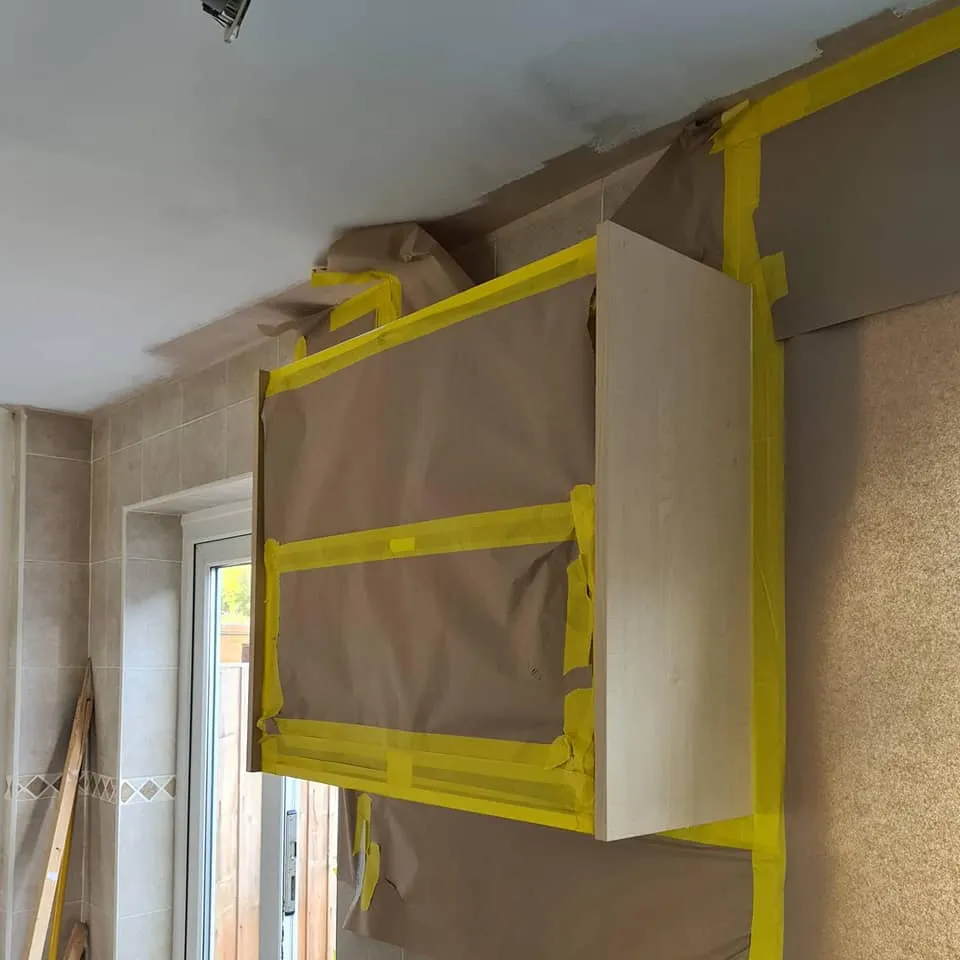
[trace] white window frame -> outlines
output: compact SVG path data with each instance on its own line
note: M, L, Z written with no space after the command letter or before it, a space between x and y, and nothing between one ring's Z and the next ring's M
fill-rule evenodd
M205 640L210 612L206 587L212 568L251 560L252 513L249 502L200 510L182 517L183 533L177 759L178 786L175 816L175 880L173 957L177 960L202 960L205 933L202 917L202 894L188 881L195 864L200 864L199 843L207 834L203 798L208 795L211 764L201 764L205 777L191 776L191 754L196 729L198 742L209 742L210 705L194 702L194 669L207 676ZM261 898L259 943L261 960L280 960L283 922L280 904L282 883L284 778L263 774L263 810L277 810L277 815L264 817L261 857L261 890L272 892L269 898ZM199 651L201 659L195 663L194 650Z

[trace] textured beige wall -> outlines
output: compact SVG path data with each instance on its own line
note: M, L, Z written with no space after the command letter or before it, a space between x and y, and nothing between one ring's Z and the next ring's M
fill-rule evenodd
M960 294L795 338L786 344L787 608L788 718L786 960L898 960L904 958L947 960L960 956Z

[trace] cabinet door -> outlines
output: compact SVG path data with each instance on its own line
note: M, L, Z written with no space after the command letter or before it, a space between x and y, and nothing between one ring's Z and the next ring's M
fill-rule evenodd
M596 829L598 838L612 840L744 816L751 813L751 739L750 402L751 290L724 275L615 224L600 227L598 255L597 510L597 566L595 664L597 762Z

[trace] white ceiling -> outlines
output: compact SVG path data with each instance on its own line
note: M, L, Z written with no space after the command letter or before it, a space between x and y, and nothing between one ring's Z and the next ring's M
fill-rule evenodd
M811 58L815 40L880 10L883 0L322 0L254 0L240 36L230 47L196 0L5 0L0 45L0 401L71 410L85 410L165 372L146 350L304 278L338 226L437 215L467 206L482 194L587 141L616 139L677 118L709 99L750 85Z

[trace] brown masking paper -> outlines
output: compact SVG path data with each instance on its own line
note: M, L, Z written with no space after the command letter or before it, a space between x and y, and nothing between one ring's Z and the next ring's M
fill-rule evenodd
M368 913L354 906L345 921L348 929L438 960L566 960L638 958L662 960L746 960L752 911L752 865L747 852L642 837L605 844L589 837L511 821L374 797L372 801L371 838L381 845L380 878ZM349 844L354 824L355 796L344 791L341 830L341 876L355 883Z

